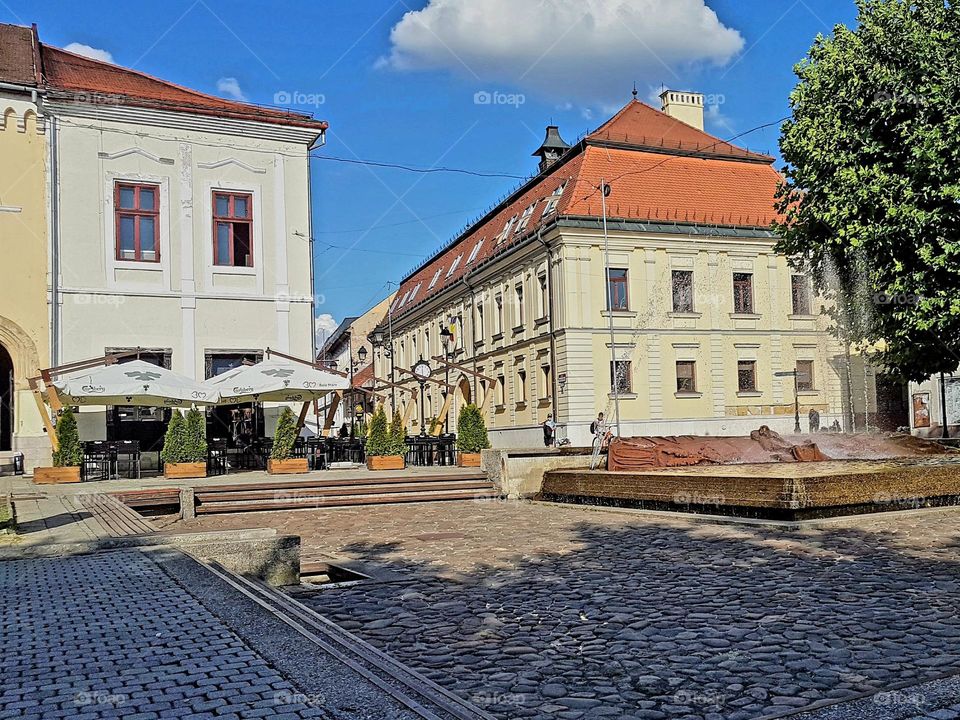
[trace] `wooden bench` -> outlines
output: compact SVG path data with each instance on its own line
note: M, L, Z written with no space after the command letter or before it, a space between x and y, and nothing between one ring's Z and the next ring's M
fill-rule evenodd
M156 530L149 522L135 511L116 498L106 494L97 493L79 495L74 498L75 502L93 517L111 537L124 537L138 535L152 534Z

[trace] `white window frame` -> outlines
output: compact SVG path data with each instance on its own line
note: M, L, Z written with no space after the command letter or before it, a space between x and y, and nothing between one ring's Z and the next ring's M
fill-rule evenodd
M501 232L497 237L497 244L503 242L510 234L512 228L518 217L515 213L508 221Z
M564 191L568 181L564 181L558 186L552 194L548 197L546 205L541 217L545 217L546 216L555 210Z
M467 260L468 265L473 262L476 258L484 242L485 238L481 238L472 250Z
M518 234L524 230L528 225L538 201L535 201L528 206L523 212L514 231L515 234Z
M459 265L463 257L462 253L456 257L448 271L446 277L448 278L455 272Z
M436 284L443 270L442 265L435 273L428 287L428 290L433 288Z

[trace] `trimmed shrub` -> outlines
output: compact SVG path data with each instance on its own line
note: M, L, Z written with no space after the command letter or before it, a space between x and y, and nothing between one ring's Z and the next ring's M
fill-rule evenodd
M185 424L185 462L205 463L207 459L208 447L206 436L206 420L204 415L198 408L192 408L187 412Z
M487 431L483 418L478 407L474 404L469 404L462 408L458 420L457 447L459 451L467 453L478 453L482 450L490 447Z
M72 409L68 407L63 410L56 423L55 428L59 449L53 453L53 462L56 467L77 467L81 465L83 454L76 419Z
M396 454L392 452L393 446L390 429L388 426L386 415L383 405L381 403L376 409L371 420L365 448L366 455L371 456L386 456Z
M165 436L161 457L164 463L171 464L188 462L186 451L187 440L186 431L186 424L182 413L178 410L174 410L171 416Z
M298 435L297 419L289 406L283 408L278 419L275 435L270 457L274 460L285 460L291 457L292 451Z
M392 455L405 455L407 447L406 444L406 430L404 426L403 420L399 412L395 411L389 427L389 432L391 443L393 450Z

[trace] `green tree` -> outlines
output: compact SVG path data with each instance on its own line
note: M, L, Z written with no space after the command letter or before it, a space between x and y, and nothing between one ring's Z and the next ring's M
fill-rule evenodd
M282 411L278 419L273 444L271 451L271 459L276 460L284 460L290 457L298 435L297 419L289 406L285 406Z
M404 426L403 420L399 412L395 411L392 418L389 429L392 450L394 455L406 455L406 430Z
M855 30L838 24L831 37L818 36L806 59L794 68L800 80L790 98L793 117L783 126L780 147L787 165L777 207L787 218L776 226L781 238L777 249L789 256L795 267L812 275L818 290L831 302L835 333L845 342L875 347L877 361L905 377L916 380L957 367L960 356L960 234L960 88L960 5L939 0L857 0L859 15Z
M187 413L185 421L185 453L186 461L195 463L206 462L208 447L206 437L206 420L204 414L196 408L191 408Z
M470 453L477 453L490 447L487 431L481 412L475 404L468 404L461 409L457 425L457 447L461 452Z
M71 408L66 407L56 422L55 428L59 449L53 453L53 462L56 467L75 467L81 465L83 453L75 416Z
M186 424L182 413L178 410L173 410L164 439L164 444L160 454L164 463L171 464L188 462L186 449L187 443Z
M374 413L369 426L369 431L365 447L366 454L370 456L383 456L397 454L391 451L393 448L389 430L385 411L383 405L379 405Z

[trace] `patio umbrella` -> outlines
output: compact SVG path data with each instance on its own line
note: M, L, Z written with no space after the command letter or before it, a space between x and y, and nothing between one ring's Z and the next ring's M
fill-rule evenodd
M84 370L75 374L69 374L52 381L61 396L62 403L72 405L116 405L158 407L188 407L195 404L202 405L215 404L219 398L216 390L167 369L139 360Z
M253 365L242 365L206 381L205 386L211 391L219 394L221 404L233 404L251 402L305 402L321 398L330 392L349 388L349 378L318 369L310 365L278 358L269 358Z

